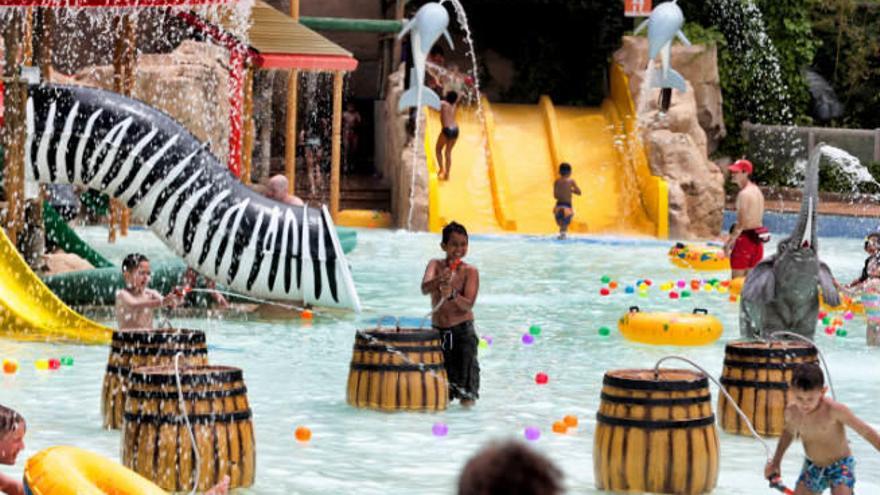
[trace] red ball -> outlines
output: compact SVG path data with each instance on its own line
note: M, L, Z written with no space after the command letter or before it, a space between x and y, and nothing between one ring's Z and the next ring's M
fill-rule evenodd
M60 369L61 365L60 359L56 358L50 358L48 361L48 365L49 369L54 370Z
M835 331L835 328L829 326L825 328L825 333L829 335L834 335Z
M818 314L818 319L821 320L825 318L828 315L827 312L824 311L820 311Z
M650 286L652 285L652 281L650 279L647 279L643 280L643 282L645 285Z
M474 78L472 76L468 75L464 77L464 83L468 86L473 86L474 82Z
M678 293L674 291L670 291L672 292L669 292L669 298L672 299L677 299L680 297Z
M608 296L610 294L610 290L608 288L604 288L604 287L600 289L600 295L604 296Z
M543 372L540 372L535 375L535 380L536 384L543 385L547 384L549 380L549 378L547 374Z

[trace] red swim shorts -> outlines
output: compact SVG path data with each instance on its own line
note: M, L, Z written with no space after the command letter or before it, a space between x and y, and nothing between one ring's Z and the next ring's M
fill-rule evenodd
M741 232L736 241L730 256L730 265L733 270L747 270L755 267L763 258L763 244L758 236L753 230Z

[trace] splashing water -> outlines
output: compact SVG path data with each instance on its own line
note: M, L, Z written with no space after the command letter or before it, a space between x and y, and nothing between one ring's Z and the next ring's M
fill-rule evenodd
M842 178L846 181L853 192L857 192L860 184L871 184L880 187L880 183L876 181L869 171L861 162L857 157L842 149L831 145L824 144L819 147L820 154L828 159L828 163L833 166ZM800 159L795 162L795 175L799 178L803 178L806 168L807 160Z

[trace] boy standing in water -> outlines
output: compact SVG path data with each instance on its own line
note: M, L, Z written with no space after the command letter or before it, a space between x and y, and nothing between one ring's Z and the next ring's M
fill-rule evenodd
M479 396L480 369L477 359L478 340L474 327L474 316L472 310L479 288L479 273L475 266L462 262L468 250L468 235L464 226L453 221L443 229L441 247L446 254L445 259L433 259L427 265L421 287L423 294L430 294L433 308L432 326L440 332L446 369L448 377L450 401L459 398L462 406L471 406Z
M560 176L554 183L554 196L556 200L556 204L553 209L556 222L560 229L559 239L562 240L566 239L567 229L573 218L572 198L572 194L581 195L581 191L574 180L571 177L572 169L570 164L564 162L560 164L559 169Z
M458 95L455 91L448 91L441 103L441 108L440 110L442 129L437 141L435 153L439 168L438 177L441 180L448 180L451 167L451 157L452 149L456 142L459 135L459 130L456 120L457 103ZM445 151L445 163L444 160L444 149Z
M163 298L160 293L147 287L151 276L150 262L145 255L134 253L129 255L123 260L122 268L125 287L116 292L116 313L119 330L130 329L153 329L153 309L160 307L174 307L181 302L182 294L171 293Z
M847 441L845 427L852 428L880 451L880 435L869 425L854 415L848 407L824 396L827 390L821 368L815 363L803 363L794 369L789 391L790 402L785 409L785 428L778 443L775 455L765 468L765 477L774 482L781 474L780 466L783 455L794 439L799 436L802 440L806 456L796 489L796 495L820 494L830 487L832 495L852 495L855 482L854 468L855 463Z

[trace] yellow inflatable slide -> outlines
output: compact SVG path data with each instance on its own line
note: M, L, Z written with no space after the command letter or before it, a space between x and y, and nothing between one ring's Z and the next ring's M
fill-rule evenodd
M48 289L22 258L2 229L0 229L0 336L19 340L42 341L60 341L90 344L105 344L110 342L112 330L89 320L72 310Z

